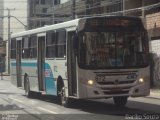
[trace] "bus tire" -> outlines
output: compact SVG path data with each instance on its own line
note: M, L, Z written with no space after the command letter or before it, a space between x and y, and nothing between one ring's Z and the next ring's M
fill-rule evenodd
M113 97L114 103L117 107L124 107L126 105L128 98L127 96L122 96L118 97Z
M66 91L65 86L63 80L61 76L59 76L57 81L58 81L57 85L57 89L58 101L59 104L65 107L70 107L70 102L71 104L70 100L71 102L70 98L66 97L65 89Z
M29 98L33 97L32 92L31 90L30 92L30 87L29 80L28 76L25 76L24 81L25 81L24 86L25 84L25 95Z
M71 99L67 97L66 98L65 89L64 85L61 89L60 97L61 99L61 105L63 105L63 106L68 108L71 107Z

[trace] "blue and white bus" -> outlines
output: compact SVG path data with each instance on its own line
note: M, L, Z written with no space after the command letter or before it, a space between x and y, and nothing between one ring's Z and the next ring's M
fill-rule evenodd
M150 79L148 57L149 49L147 32L140 18L123 16L106 16L102 17L93 17L77 19L62 23L47 26L18 33L12 34L11 39L11 80L13 84L24 89L27 96L31 97L33 92L38 92L49 95L59 96L61 102L64 106L68 106L71 102L71 99L86 99L109 98L113 98L115 104L119 106L124 106L127 102L127 97L136 97L149 95L150 87L149 88Z

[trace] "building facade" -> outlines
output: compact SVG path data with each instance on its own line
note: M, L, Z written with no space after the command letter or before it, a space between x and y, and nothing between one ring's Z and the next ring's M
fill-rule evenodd
M28 29L31 29L41 27L47 25L53 24L53 4L54 6L53 0L28 0L28 11L29 9L28 14Z
M74 18L76 18L94 15L99 14L108 13L117 11L121 11L123 8L121 0L73 0L54 0L54 3L53 0L28 0L28 7L29 5L28 12L28 28L31 29L41 27L45 25L55 24L58 23L70 20ZM123 13L119 13L117 14L121 14Z
M76 1L70 0L65 0L65 2L63 2L54 6L54 21L56 21L56 23L65 21L70 20L74 18L78 18L90 16L97 15L102 15L109 14L113 12L120 11L122 11L123 7L123 2L120 2L123 0L74 0ZM118 12L113 14L122 15L122 12Z

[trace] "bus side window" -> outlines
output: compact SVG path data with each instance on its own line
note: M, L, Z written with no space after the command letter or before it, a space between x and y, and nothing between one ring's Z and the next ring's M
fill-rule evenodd
M46 43L46 58L55 58L56 54L56 36L55 31L49 31L51 32L47 32Z
M29 58L36 58L37 56L37 39L36 35L32 35L30 38L29 51Z
M16 39L12 39L11 42L11 59L15 59L16 57Z
M59 30L58 32L57 30L56 37L56 43L57 41L56 48L56 57L59 58L65 58L66 56L66 31L64 30Z
M22 38L22 58L29 58L29 38L30 37L26 36Z

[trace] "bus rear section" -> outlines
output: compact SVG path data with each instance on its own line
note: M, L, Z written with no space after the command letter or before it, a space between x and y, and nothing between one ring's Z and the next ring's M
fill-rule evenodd
M78 53L77 56L77 62L78 70L77 68L78 82L78 86L79 98L89 99L94 98L106 98L113 97L115 104L123 106L125 105L129 96L133 97L144 96L149 95L149 82L150 80L148 58L148 54L149 50L148 45L148 40L147 33L143 26L141 19L137 18L125 17L118 17L112 16L114 17L105 17L89 18L85 20L79 21L80 27L82 23L84 25L79 28L78 36L76 39L78 43L77 48Z

